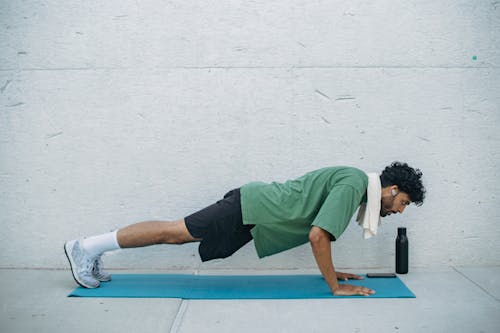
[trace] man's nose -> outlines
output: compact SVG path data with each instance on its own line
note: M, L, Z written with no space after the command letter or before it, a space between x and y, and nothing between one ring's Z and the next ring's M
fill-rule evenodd
M407 206L402 205L404 206L401 206L399 210L398 210L401 215L404 211L406 207Z

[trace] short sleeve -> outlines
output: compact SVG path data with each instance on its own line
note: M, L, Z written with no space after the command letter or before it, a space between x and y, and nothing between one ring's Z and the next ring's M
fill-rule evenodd
M360 191L349 185L338 185L333 187L321 207L317 215L311 224L316 226L330 233L336 240L343 233L360 203L363 195Z

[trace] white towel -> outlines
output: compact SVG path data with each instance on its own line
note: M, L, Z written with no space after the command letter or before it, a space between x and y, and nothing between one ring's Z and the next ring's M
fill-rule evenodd
M358 223L363 229L363 234L364 240L376 235L378 227L380 223L381 195L381 185L379 175L376 173L367 173L368 178L367 197L367 202L361 204L358 212L357 219Z

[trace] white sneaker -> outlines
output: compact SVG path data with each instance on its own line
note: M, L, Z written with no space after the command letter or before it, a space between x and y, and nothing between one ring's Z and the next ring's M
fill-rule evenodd
M111 274L108 273L103 270L103 263L101 259L101 256L99 256L95 259L92 271L92 276L93 274L94 278L101 282L106 282L111 281Z
M72 240L65 243L64 247L65 253L69 261L73 276L76 282L81 286L87 288L95 288L99 287L100 283L93 275L92 272L96 258L89 256L81 246L81 241L77 240Z

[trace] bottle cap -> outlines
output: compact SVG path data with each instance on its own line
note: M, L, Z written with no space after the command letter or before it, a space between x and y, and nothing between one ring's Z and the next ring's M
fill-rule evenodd
M398 235L406 235L406 228L404 227L398 227Z

